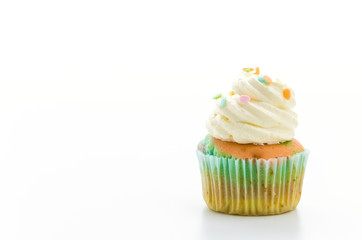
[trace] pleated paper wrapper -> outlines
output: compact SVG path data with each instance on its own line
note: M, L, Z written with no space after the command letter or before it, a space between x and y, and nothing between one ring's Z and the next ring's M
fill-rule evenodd
M284 213L295 209L299 202L301 196L304 173L309 153L308 149L290 156L268 159L238 159L231 157L219 157L205 154L201 151L197 150L202 182L203 197L208 207L215 211L231 214L246 215L270 215Z

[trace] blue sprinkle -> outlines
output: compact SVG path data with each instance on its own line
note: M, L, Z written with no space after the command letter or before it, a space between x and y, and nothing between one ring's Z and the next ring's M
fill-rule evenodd
M258 80L260 82L264 84L269 84L263 77L259 77Z
M226 102L227 104L226 98L223 98L220 103L220 107L222 107L226 106Z

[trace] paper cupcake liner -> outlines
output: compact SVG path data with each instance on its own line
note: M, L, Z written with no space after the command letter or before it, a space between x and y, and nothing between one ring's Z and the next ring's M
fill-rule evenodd
M208 207L213 210L230 214L249 215L267 215L278 214L295 209L300 200L302 188L303 179L309 151L305 150L288 157L282 157L265 160L266 159L238 159L231 157L218 157L210 155L206 155L202 152L197 150L202 182L203 197Z

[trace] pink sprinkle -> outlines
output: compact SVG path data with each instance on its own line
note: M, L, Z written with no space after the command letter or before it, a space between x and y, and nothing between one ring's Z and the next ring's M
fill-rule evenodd
M240 97L240 101L244 103L246 103L250 101L250 97L247 95L241 95Z

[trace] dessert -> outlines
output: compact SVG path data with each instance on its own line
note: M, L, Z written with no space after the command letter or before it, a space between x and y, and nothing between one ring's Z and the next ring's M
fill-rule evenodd
M294 91L278 80L273 80L269 76L261 74L259 68L245 68L238 79L233 83L232 88L229 92L215 95L216 105L206 124L209 133L198 145L197 154L199 162L202 183L203 197L208 207L215 211L231 214L246 215L269 215L283 213L295 209L300 199L305 168L309 152L294 137L294 130L297 126L297 115L291 110L295 105L295 96Z

